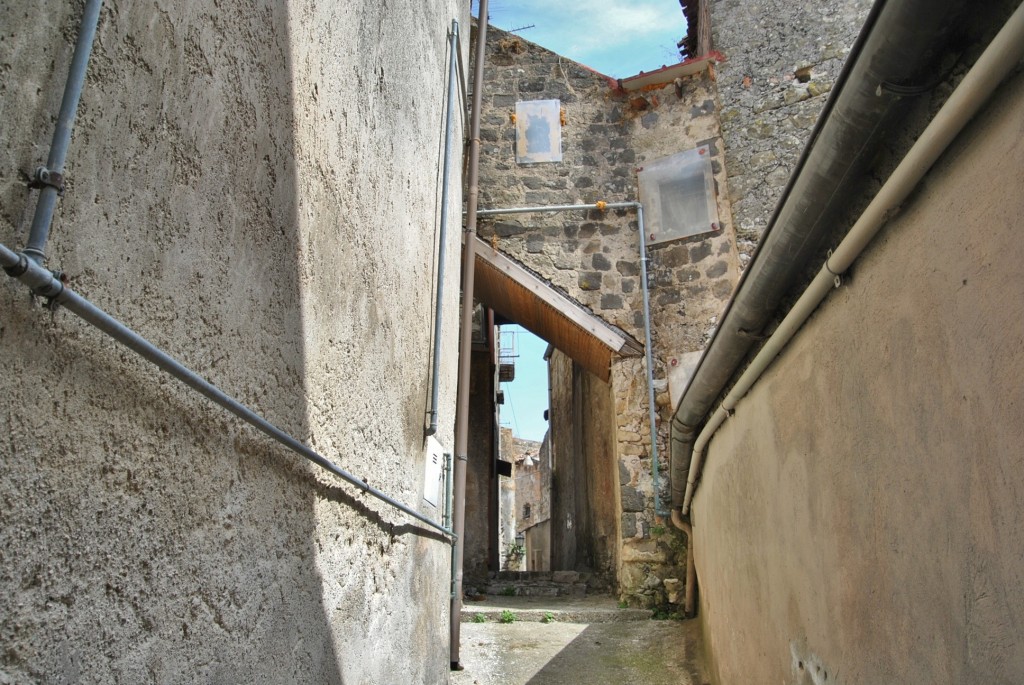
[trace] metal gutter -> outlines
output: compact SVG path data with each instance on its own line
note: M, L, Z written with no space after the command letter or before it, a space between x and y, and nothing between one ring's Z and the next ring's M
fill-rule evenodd
M879 0L873 7L798 164L749 265L726 308L719 324L674 412L671 426L672 508L682 507L694 441L704 418L767 325L780 302L810 260L823 253L823 242L833 229L837 215L847 206L849 184L861 178L894 118L903 111L904 98L884 86L933 82L943 38L955 24L951 19L958 4L952 0Z
M58 197L63 196L65 163L81 93L83 89L102 4L102 0L87 0L84 9L49 153L46 166L38 168L30 186L40 190L27 244L23 252L35 262L42 264L46 261L45 250Z
M352 474L336 465L217 387L67 286L51 272L24 253L17 253L0 243L0 264L8 275L28 285L36 295L48 298L51 304L59 305L130 349L159 368L287 448L366 493L448 536L454 536L452 531L370 485L366 479Z

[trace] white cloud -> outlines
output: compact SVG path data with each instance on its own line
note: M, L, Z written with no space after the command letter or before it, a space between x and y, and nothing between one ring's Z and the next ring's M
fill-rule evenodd
M685 22L678 0L593 0L589 2L559 2L555 0L492 0L490 10L491 20L501 28L510 29L532 24L536 27L520 32L523 37L577 61L614 76L625 76L678 61L678 57L673 58L674 45L685 33Z

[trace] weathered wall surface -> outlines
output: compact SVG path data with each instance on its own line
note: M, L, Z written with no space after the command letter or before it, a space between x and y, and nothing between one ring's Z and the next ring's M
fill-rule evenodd
M730 194L742 264L746 263L769 220L850 49L872 5L871 0L835 0L830 2L796 3L783 0L711 0L711 23L714 49L725 54L725 60L716 66L718 90L721 104L721 134L724 139Z
M421 503L436 220L446 30L462 3L347 4L158 2L106 5L68 162L69 187L55 221L49 265L67 271L72 286L282 427L378 487L415 506ZM449 546L423 534L406 518L320 474L67 314L32 307L24 288L6 280L0 288L0 386L0 520L0 682L445 682ZM35 199L18 176L44 161L79 19L80 3L0 3L0 120L0 241L23 245ZM441 441L450 445L454 392L454 355L445 356ZM457 283L450 279L445 336L456 336ZM458 231L451 232L448 274L458 274Z
M611 387L575 363L564 353L555 350L549 363L552 427L549 432L553 466L553 485L551 508L552 566L554 570L591 571L608 580L614 578L617 570L619 505L617 491L614 420Z
M573 408L573 362L568 356L555 350L549 360L549 443L551 452L552 470L551 482L552 486L550 515L551 525L551 561L553 570L574 570L578 540L575 534L576 500L576 490L573 486L575 460L573 440L575 435Z
M498 428L495 421L494 402L496 370L492 352L484 346L479 350L475 344L472 354L471 371L469 430L470 460L467 470L465 517L465 543L463 568L468 584L483 585L486 581L489 570L499 570L490 568L491 551L490 507L498 504L494 500L498 495L494 465L495 455L494 451Z
M487 208L637 199L636 171L644 162L707 144L712 154L722 224L717 232L652 247L649 264L658 404L662 424L666 426L670 404L666 370L685 353L701 350L738 276L738 265L729 211L714 85L707 73L686 78L678 96L673 85L627 96L613 90L605 77L510 34L493 29L489 37L481 137L481 207ZM519 215L481 222L480 235L549 281L552 285L639 340L644 340L637 217L632 211L607 212ZM651 538L651 530L664 531L655 521L645 374L641 360L625 359L612 363L616 436L614 450L625 488L617 497L631 501L621 520L622 545L642 547L634 552L623 550L627 564L637 566L623 592L631 596L646 582L643 602L656 603L665 599L657 591L662 576L676 574L678 563L673 546ZM559 98L565 111L561 163L517 165L514 156L515 127L510 117L517 101ZM658 437L663 452L667 438L667 427ZM551 437L558 440L554 422Z
M1018 627L1024 622L1024 508L1024 423L1024 286L1019 275L1024 249L1018 235L1024 213L1019 181L1024 162L1024 79L1018 74L943 158L918 191L854 267L853 282L834 292L748 395L713 440L693 509L703 617L721 682L745 682L753 672L764 682L828 683L1009 683L1024 680L1024 648Z
M535 441L516 439L519 454L509 455L509 460L514 462L513 472L515 481L516 504L516 531L520 532L550 518L550 483L551 479L550 450ZM529 507L529 517L525 513L525 507ZM529 454L529 463L526 462Z

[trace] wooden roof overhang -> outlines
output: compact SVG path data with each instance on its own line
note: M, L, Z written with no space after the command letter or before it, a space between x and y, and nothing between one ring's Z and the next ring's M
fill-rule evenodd
M502 316L519 324L548 342L605 382L609 380L612 355L640 356L644 349L635 339L607 323L584 307L558 291L549 284L515 261L477 237L476 241L475 280L475 297Z

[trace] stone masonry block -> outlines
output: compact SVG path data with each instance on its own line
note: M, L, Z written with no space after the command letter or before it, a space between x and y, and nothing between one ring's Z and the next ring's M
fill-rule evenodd
M710 256L712 252L710 242L705 240L690 247L689 254L690 260L692 263L696 263Z
M644 510L645 500L644 496L636 488L629 486L624 486L620 487L621 493L622 510L625 512L641 512Z
M635 276L639 274L639 266L634 262L623 260L616 261L616 270L623 276Z
M612 264L604 254L600 253L594 253L591 261L593 269L601 271L607 271L611 269Z
M727 271L728 265L724 260L720 260L706 270L706 276L710 278L717 278L723 276Z
M603 310L619 310L623 308L623 302L621 296L614 294L605 294L601 296L600 307Z
M601 286L602 274L599 272L584 272L579 274L577 283L579 288L584 291L594 291L599 290Z

